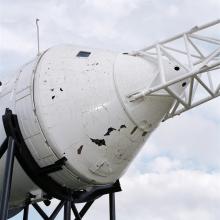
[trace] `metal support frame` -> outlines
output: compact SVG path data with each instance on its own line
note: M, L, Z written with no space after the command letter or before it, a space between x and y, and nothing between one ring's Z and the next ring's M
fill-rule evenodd
M1 220L5 220L7 219L8 211L9 200L11 188L12 178L14 162L15 150L15 142L13 138L11 137L9 137L8 142L7 152L5 164L5 168L3 180L3 185L1 198L0 209L0 218Z
M82 219L90 208L94 201L90 201L86 203L80 211L80 213L77 209L75 203L72 202L70 198L70 200L62 201L59 203L53 212L50 216L47 216L47 215L37 203L33 203L32 205L38 213L41 216L43 220L54 220L61 210L63 207L64 209L64 216L63 214L64 220L71 220L71 217L72 211L76 220L82 220ZM114 193L110 193L109 196L109 200L110 220L114 220L116 219L115 202L115 198ZM28 206L24 208L23 220L28 220L27 215L28 217L29 204Z
M137 51L130 53L130 55L142 57L144 59L154 62L158 67L158 71L159 83L156 85L152 84L149 88L144 89L128 94L127 97L130 102L134 102L139 99L149 96L163 96L172 97L174 100L173 106L166 114L163 121L180 114L206 102L220 96L220 79L215 87L213 77L216 71L220 69L220 39L219 34L215 39L213 36L213 32L211 32L211 36L203 36L200 32L204 30L206 31L213 27L220 29L220 19L201 26L197 26L186 32L180 34ZM183 69L185 73L178 76L170 80L167 80L165 70L164 61L171 61L176 64L175 70ZM186 88L183 94L177 94L172 87L178 85ZM220 71L216 73L220 76ZM216 33L220 33L217 30Z
M61 158L55 163L46 167L41 168L31 163L37 163L31 158L31 154L28 154L28 149L25 143L21 134L16 115L14 115L10 109L6 109L6 113L3 117L3 122L7 137L0 147L0 160L4 154L6 154L5 163L5 167L1 199L0 208L0 220L7 220L9 211L9 202L13 172L14 159L16 158L26 173L31 178L33 182L41 188L41 183L45 181L51 183L52 179L48 181L47 174L60 170L65 163L67 158ZM54 220L63 208L64 220L71 220L71 214L73 211L76 220L81 220L87 212L91 207L95 200L106 194L110 195L109 196L110 220L115 220L115 200L114 193L121 191L121 189L119 181L116 181L116 183L103 186L95 187L91 190L89 192L85 191L73 191L70 189L63 189L59 187L55 188L55 190L60 189L62 192L56 192L55 196L51 195L51 190L46 197L47 201L53 198L57 198L60 202L54 210L52 214L49 217L38 204L33 199L33 195L29 194L24 208L23 209L23 220L28 220L30 205L36 210L43 220ZM77 203L85 203L82 209L78 211L75 205ZM60 199L60 198L55 197L63 192L67 193ZM30 174L33 173L33 175L37 174L39 181L35 183L35 177ZM48 193L46 188L47 184L43 184L42 186L45 193ZM25 164L29 164L28 168L32 168L28 170ZM25 161L27 157L30 160ZM54 184L58 184L55 181Z
M110 216L110 220L115 220L116 218L115 202L115 194L114 193L110 193L109 196L109 206Z
M23 220L28 220L29 210L29 205L30 204L26 205L23 211Z
M65 200L64 209L64 220L71 220L71 200L67 200L66 202Z

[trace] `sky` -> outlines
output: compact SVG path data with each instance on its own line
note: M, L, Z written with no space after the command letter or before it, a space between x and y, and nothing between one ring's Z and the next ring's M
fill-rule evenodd
M214 0L165 0L66 0L40 0L36 1L20 0L0 0L0 77L6 77L24 63L35 57L37 52L35 18L40 18L40 45L41 51L58 44L67 43L122 52L131 51L142 48L150 44L186 30L196 25L202 24L220 18L220 0ZM122 192L116 194L117 220L123 220L131 219L136 220L144 219L149 220L220 220L220 162L219 158L220 152L220 99L217 98L201 106L172 119L168 120L160 125L144 146L142 150L121 180ZM108 219L108 199L106 196L95 202L94 206L86 215L85 220L97 220ZM31 208L31 220L37 220L40 216ZM11 220L18 220L22 218L20 214ZM52 206L58 203L53 201ZM62 219L61 215L57 219Z

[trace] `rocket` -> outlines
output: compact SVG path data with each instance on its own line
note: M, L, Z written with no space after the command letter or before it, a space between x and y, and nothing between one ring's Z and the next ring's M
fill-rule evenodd
M214 25L219 25L219 19L217 21L195 28L166 40L155 44L141 50L128 53L118 53L104 50L80 47L72 45L61 45L47 49L41 53L33 60L25 64L13 75L9 81L1 81L0 90L0 115L4 115L7 108L16 115L22 138L31 156L32 160L26 155L21 159L30 164L33 159L40 168L48 167L52 164L62 163L62 168L48 173L49 179L61 187L76 191L88 191L97 186L103 186L114 183L121 178L145 143L161 122L219 96L220 92L220 83L215 87L210 83L202 80L201 75L218 70L220 66L220 39L196 35L200 31ZM38 186L15 158L9 207L12 212L23 208L28 195L32 195L32 201L43 201L47 192ZM202 53L200 47L191 39L196 39L216 46L206 54ZM192 102L198 85L203 86L207 93L207 97ZM2 187L6 156L4 154L0 161L0 191ZM168 44L183 38L184 50L168 46ZM4 142L6 135L4 124L0 120L0 143ZM178 57L181 55L186 57L186 64ZM174 56L171 52L176 52L179 56Z

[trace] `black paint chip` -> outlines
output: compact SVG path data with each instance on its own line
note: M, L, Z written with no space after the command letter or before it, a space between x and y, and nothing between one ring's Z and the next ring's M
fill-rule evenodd
M145 135L149 132L144 132L143 131L142 136L147 136Z
M107 129L109 130L103 135L106 136L110 135L111 132L117 129L111 127Z
M182 83L182 87L184 87L188 84L185 82L184 82Z
M118 130L119 132L122 128L126 128L126 125L121 125L119 129Z
M180 69L180 67L179 66L176 66L175 65L174 70L179 71Z
M81 154L83 147L83 145L82 145L78 148L77 153L80 154Z
M106 146L105 140L103 139L96 139L90 138L90 140L94 143L99 146L105 145Z
M53 95L52 98L53 100L55 97L55 95Z

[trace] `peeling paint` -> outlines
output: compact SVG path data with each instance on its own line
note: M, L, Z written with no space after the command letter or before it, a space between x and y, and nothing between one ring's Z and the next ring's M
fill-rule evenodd
M105 145L106 146L105 140L103 139L96 139L90 138L90 140L94 143L99 146Z
M62 87L61 89L60 87L60 91L63 91Z
M117 130L114 128L110 127L109 129L108 127L108 131L103 135L105 136L109 136L112 131Z
M142 133L142 136L147 136L145 135L149 132L146 132L146 131Z
M53 95L52 98L53 100L55 97L55 95Z
M82 145L77 149L77 153L80 154L81 154L83 147L83 145Z
M121 125L119 129L118 130L119 132L122 128L126 128L126 125Z

